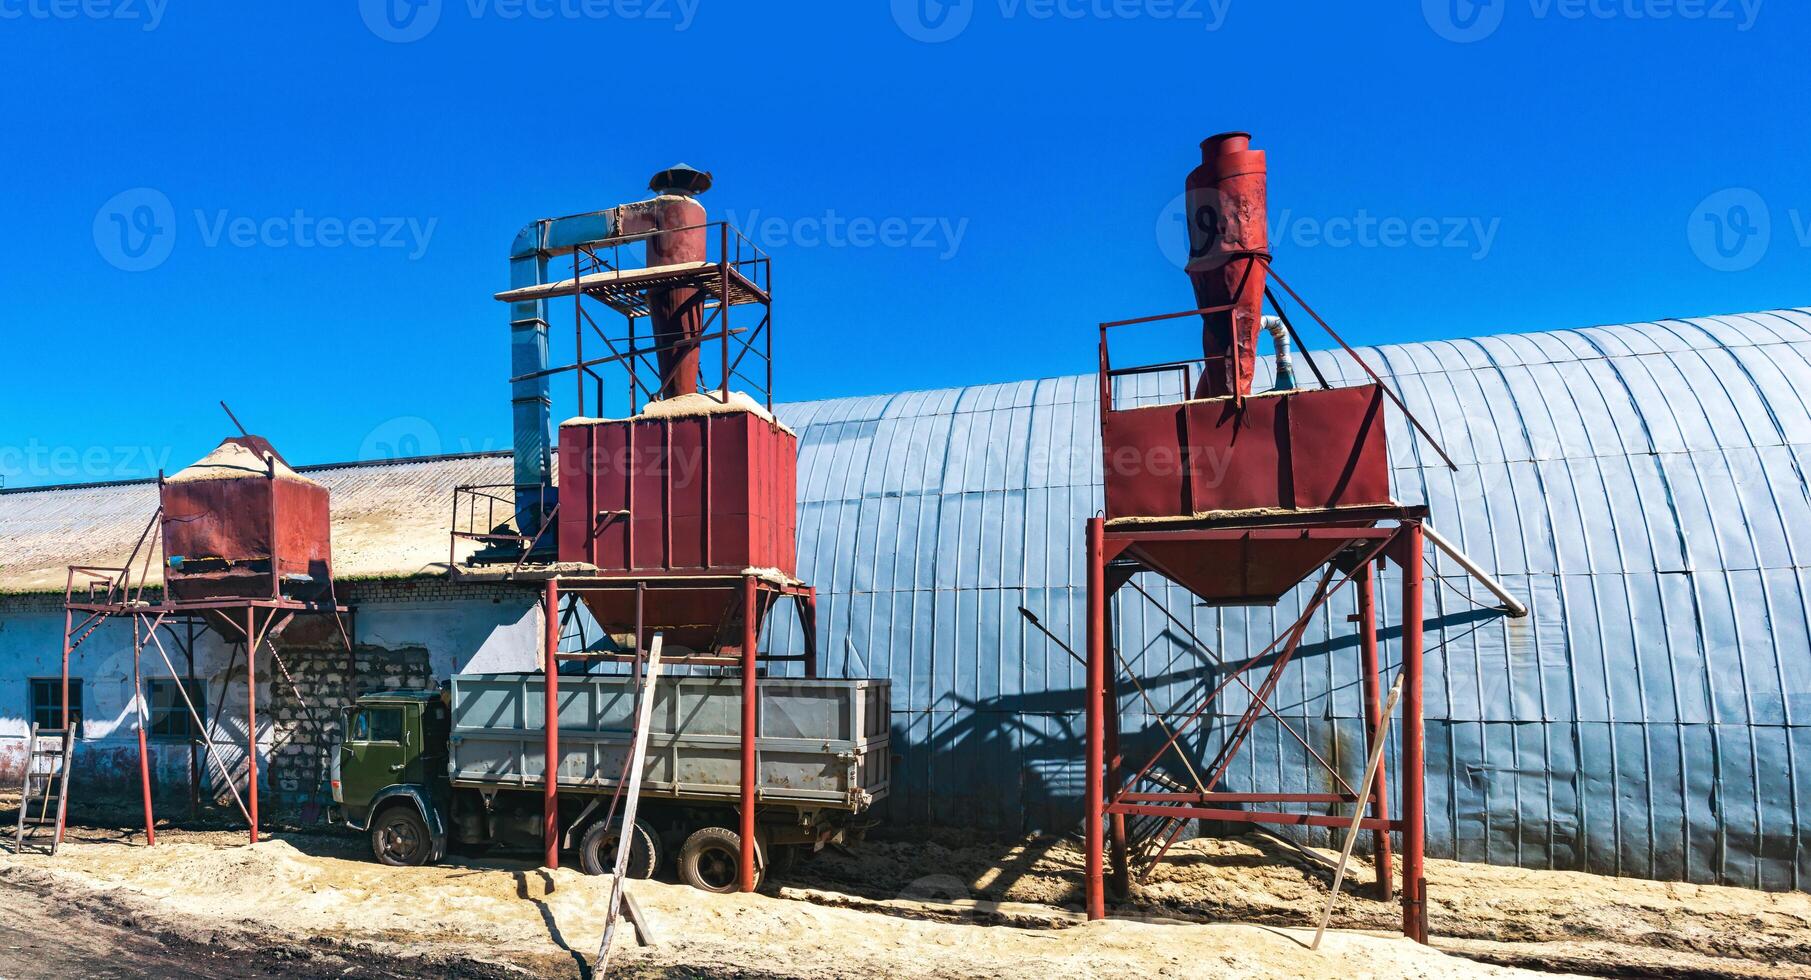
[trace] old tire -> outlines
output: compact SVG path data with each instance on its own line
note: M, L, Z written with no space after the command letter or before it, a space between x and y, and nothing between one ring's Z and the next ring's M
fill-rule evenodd
M391 866L419 866L428 863L433 849L433 840L427 824L412 805L400 804L389 807L381 812L371 825L371 839L374 856L380 863Z
M764 872L783 875L788 873L796 867L799 857L799 852L805 849L805 845L768 845L765 849L766 867Z
M600 821L592 825L582 837L578 849L582 870L588 875L603 875L613 872L622 822L618 819L607 824ZM658 837L646 822L637 819L633 827L626 874L628 878L647 879L654 877L661 857Z
M721 827L707 827L693 833L685 842L679 854L678 862L681 878L690 886L709 892L726 894L738 891L740 882L741 840L737 833ZM756 885L759 886L761 876L757 871Z

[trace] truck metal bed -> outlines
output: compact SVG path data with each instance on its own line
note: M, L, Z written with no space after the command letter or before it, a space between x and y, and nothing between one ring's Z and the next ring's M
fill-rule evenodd
M757 796L763 803L788 803L859 812L886 795L890 776L889 681L771 678L757 682ZM677 676L658 679L642 794L649 796L734 803L740 796L740 677ZM452 719L449 762L452 785L483 789L540 787L545 769L543 730L543 677L537 673L459 675L451 679ZM631 743L635 701L632 679L619 675L561 675L559 687L559 786L581 791L613 790L622 777Z

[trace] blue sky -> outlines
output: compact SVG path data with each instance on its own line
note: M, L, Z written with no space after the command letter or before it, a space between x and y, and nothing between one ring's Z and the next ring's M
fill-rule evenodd
M1342 4L1245 0L915 0L765 4L704 0L391 0L258 4L172 0L0 0L7 205L0 213L0 307L12 371L0 394L0 476L10 486L128 478L181 467L229 432L219 398L299 463L508 445L506 310L490 296L506 284L506 246L525 221L639 199L652 172L679 159L716 172L705 206L750 228L775 257L779 398L784 401L1079 373L1092 369L1094 323L1191 306L1187 281L1170 259L1175 199L1206 135L1245 128L1269 154L1276 266L1353 342L1375 343L1761 309L1811 303L1811 206L1804 55L1811 9L1783 0L1396 0Z

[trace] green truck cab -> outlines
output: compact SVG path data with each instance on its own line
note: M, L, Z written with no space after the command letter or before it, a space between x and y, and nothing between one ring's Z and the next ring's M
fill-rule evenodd
M334 799L349 827L372 834L374 855L385 864L408 865L431 863L445 856L449 842L444 819L452 797L447 771L450 711L439 691L391 691L367 695L342 711L340 744L332 758L331 785Z
M433 863L456 848L542 850L545 830L543 675L528 673L454 675L444 691L388 691L364 695L341 713L341 741L331 759L333 799L346 826L370 835L372 854L381 863L400 866ZM756 877L826 846L859 838L869 825L860 817L888 793L890 774L890 686L885 680L764 678L758 683ZM740 869L741 680L722 676L667 676L658 681L637 817L631 832L630 875L651 878L673 853L679 878L706 891L733 891ZM613 797L626 778L637 694L627 675L578 675L561 677L555 832L586 873L599 874L613 864L622 827L610 818Z

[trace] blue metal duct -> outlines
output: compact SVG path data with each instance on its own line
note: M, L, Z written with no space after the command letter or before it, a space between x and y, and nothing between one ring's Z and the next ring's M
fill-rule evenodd
M546 299L509 303L511 342L511 378L540 375L511 383L517 533L532 537L539 533L546 515L557 502L557 489L553 487L552 455L551 378L542 373L550 367ZM619 234L618 208L533 222L518 232L510 252L510 289L546 283L550 257L571 254L579 245L600 243Z

